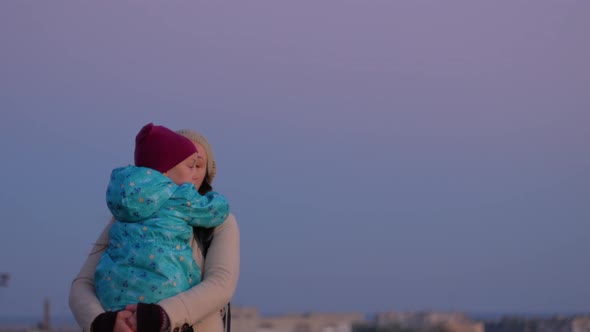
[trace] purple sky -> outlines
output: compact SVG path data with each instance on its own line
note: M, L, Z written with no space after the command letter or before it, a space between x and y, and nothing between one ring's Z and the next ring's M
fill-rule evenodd
M41 315L43 298L50 297L56 315L70 315L66 297L72 280L109 216L103 197L111 168L132 162L134 136L144 123L153 122L176 129L190 127L206 133L215 149L220 168L214 188L228 197L242 231L242 273L234 304L257 306L264 313L313 311L458 310L474 312L589 312L590 194L590 42L590 3L583 1L251 1L238 3L129 1L80 2L0 1L0 152L2 156L0 206L5 226L0 235L0 271L13 274L8 288L0 288L0 315Z

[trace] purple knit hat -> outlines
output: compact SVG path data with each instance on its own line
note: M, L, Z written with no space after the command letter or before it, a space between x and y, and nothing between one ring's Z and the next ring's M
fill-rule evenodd
M162 173L166 172L193 154L197 152L195 145L187 138L163 126L159 126L149 123L142 128L136 137L136 141L134 157L136 166L151 168L156 170Z

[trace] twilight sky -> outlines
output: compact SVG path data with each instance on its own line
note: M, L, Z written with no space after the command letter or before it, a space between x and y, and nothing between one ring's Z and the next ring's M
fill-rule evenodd
M458 310L473 312L590 312L590 240L590 61L590 1L370 1L326 0L214 2L190 1L0 1L0 165L2 229L0 233L0 272L11 272L9 288L0 288L0 316L41 315L43 298L51 299L55 315L70 315L67 300L70 283L110 215L103 198L111 169L132 162L134 136L149 121L176 129L190 127L204 132L215 148L219 169L214 188L227 196L242 231L242 272L234 304L256 306L264 313L321 311Z

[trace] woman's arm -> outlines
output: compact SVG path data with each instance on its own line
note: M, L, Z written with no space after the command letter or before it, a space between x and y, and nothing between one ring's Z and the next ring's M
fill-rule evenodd
M92 323L96 317L105 311L97 297L94 286L94 275L98 262L108 243L109 235L109 230L113 223L113 220L110 221L97 240L80 271L72 283L69 295L69 304L72 312L80 327L85 331L89 331Z
M158 303L166 312L170 320L170 327L172 331L186 323L192 326L209 315L220 310L225 304L229 302L236 288L239 275L240 263L240 245L239 228L234 216L230 214L223 224L215 228L213 238L207 254L202 282L188 290L175 296L163 300ZM198 246L194 244L193 251L198 250Z

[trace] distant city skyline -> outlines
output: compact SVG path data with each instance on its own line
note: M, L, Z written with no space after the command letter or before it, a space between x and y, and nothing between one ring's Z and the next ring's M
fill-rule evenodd
M490 315L478 315L467 312L431 311L382 311L373 313L359 312L311 311L282 313L273 315L260 313L258 308L250 306L233 306L232 313L232 330L238 332L275 331L292 330L288 327L310 325L310 332L336 324L344 325L355 324L360 324L366 328L372 327L386 327L393 324L407 330L426 331L442 327L448 332L489 332L500 331L513 332L526 331L534 325L551 332L587 332L590 327L590 312L584 314L580 313L567 315L554 313L543 315L536 314L530 315L520 313L509 313ZM64 317L48 316L46 321L36 317L4 317L0 316L0 331L16 331L15 329L38 326L42 332L44 326L49 326L50 330L59 332L74 331L78 330L77 324L72 317ZM45 303L45 308L49 311L49 303Z

